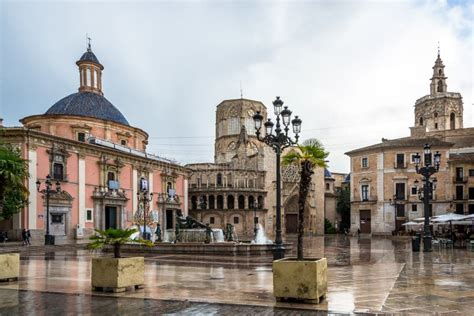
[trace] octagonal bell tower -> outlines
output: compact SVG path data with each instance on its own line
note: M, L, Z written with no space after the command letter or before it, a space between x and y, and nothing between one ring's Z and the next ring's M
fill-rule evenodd
M448 92L444 68L445 68L438 49L438 55L433 68L433 75L431 79L430 90L430 94L418 99L415 104L415 129L422 128L424 132L433 132L463 128L463 104L461 94L456 92Z
M215 163L226 163L231 162L232 158L237 154L237 147L244 127L247 134L247 154L251 155L256 154L263 153L263 143L256 140L253 116L256 111L260 111L266 121L267 116L266 107L262 102L258 101L241 98L241 99L224 100L217 106L216 115L215 160Z

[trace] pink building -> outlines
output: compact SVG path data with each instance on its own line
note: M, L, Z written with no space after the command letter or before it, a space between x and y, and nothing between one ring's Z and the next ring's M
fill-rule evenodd
M138 197L140 179L145 178L153 195L153 199L147 211L149 215L148 221L161 224L162 229L174 229L176 211L187 214L187 169L169 160L146 153L148 134L140 128L131 126L119 110L105 98L102 89L102 72L104 68L92 51L90 46L76 63L79 69L80 79L79 91L59 100L43 114L29 116L20 120L24 127L7 127L2 135L2 140L20 149L25 159L29 161L29 175L28 186L30 193L29 206L10 220L0 222L0 231L9 230L11 236L17 234L23 228L28 228L38 236L43 236L46 225L46 200L37 190L36 181L41 181L43 189L47 174L53 178L53 189L57 180L61 183L62 192L52 194L50 200L50 233L56 236L56 239L89 236L95 228L105 229L110 227L125 228L137 222L143 215L143 205Z

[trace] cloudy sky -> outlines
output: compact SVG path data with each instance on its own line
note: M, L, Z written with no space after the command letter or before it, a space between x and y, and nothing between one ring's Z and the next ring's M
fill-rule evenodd
M223 99L240 98L240 81L245 98L260 100L269 107L277 94L303 119L302 138L315 137L320 139L330 152L330 170L349 172L349 161L344 152L380 141L382 137L389 138L408 136L413 122L413 107L415 100L429 93L429 85L439 40L448 78L448 90L462 93L464 100L464 125L473 127L473 25L474 7L467 1L143 1L83 1L2 1L0 5L0 72L1 84L0 115L8 126L19 125L18 120L24 116L43 113L59 99L78 90L79 79L75 62L86 49L86 32L92 38L92 49L104 66L103 82L105 95L125 116L131 124L147 131L150 135L150 151L185 163L213 161L213 149L215 108Z

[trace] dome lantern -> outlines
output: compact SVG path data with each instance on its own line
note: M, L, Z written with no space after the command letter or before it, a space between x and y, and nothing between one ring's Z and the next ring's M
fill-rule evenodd
M102 87L102 71L104 68L95 55L92 51L90 42L91 38L88 38L88 43L87 50L76 63L79 67L80 79L80 83L79 92L92 92L103 96Z

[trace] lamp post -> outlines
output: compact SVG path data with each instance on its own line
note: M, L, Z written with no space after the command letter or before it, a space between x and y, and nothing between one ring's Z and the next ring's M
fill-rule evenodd
M428 252L432 251L432 238L429 225L429 201L432 196L433 190L435 190L437 182L435 177L431 182L429 178L439 170L441 155L438 151L432 156L431 148L430 144L425 144L424 149L424 165L420 167L421 161L421 157L419 153L414 156L414 160L417 174L422 175L423 186L418 191L418 180L415 181L419 196L423 200L424 206L424 227L423 240L424 252ZM434 156L434 161L431 157Z
M143 204L143 239L147 239L146 236L146 222L147 212L149 205L153 198L153 193L150 193L148 187L148 182L143 176L140 180L140 188L139 192L137 192L138 201Z
M391 199L389 199L389 203L394 206L394 210L395 226L395 232L396 234L397 227L396 227L398 211L397 206L398 205L397 202L398 198L396 194L393 195L393 200Z
M49 226L50 226L49 215L49 201L51 193L60 193L61 191L61 185L59 181L56 182L56 190L52 189L52 183L50 175L47 175L45 182L45 188L41 190L41 184L40 180L37 180L36 183L37 191L46 197L46 228L45 241L45 245L53 245L55 244L55 240L54 235L50 235Z
M291 112L286 105L282 111L283 101L277 96L275 101L273 101L274 111L276 118L276 125L270 119L263 124L265 128L265 136L261 137L261 132L263 117L258 111L253 117L256 131L257 139L262 142L270 146L276 152L276 227L275 244L273 256L275 260L283 258L285 250L283 246L281 224L281 176L280 159L282 151L286 148L297 144L301 127L302 120L297 116L291 121ZM292 125L295 136L293 140L288 136L290 121ZM275 129L273 134L273 128L275 125Z

